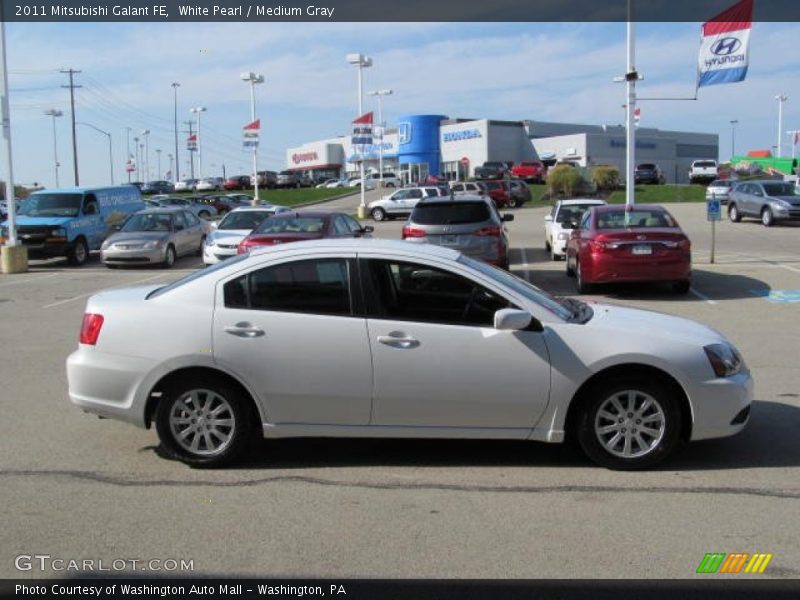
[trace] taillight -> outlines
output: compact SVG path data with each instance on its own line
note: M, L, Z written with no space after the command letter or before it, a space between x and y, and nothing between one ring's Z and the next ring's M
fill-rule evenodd
M474 232L474 235L483 237L487 236L496 237L500 237L502 232L501 227L497 226L491 226L485 227L479 229Z
M606 242L599 240L589 240L589 245L591 252L596 253L603 253L606 249Z
M237 254L246 254L249 250L250 244L251 246L249 238L244 238L237 247Z
M402 239L411 238L419 238L426 237L426 232L424 229L416 227L405 225L402 230Z
M103 316L99 314L85 313L83 319L80 334L80 344L96 345L104 320Z

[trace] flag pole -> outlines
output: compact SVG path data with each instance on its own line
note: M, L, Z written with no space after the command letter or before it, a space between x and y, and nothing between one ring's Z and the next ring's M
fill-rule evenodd
M635 26L632 20L632 0L628 0L627 45L627 68L625 77L627 89L626 124L626 208L629 209L634 205L635 179L635 124L636 96L635 83L638 76L635 70Z

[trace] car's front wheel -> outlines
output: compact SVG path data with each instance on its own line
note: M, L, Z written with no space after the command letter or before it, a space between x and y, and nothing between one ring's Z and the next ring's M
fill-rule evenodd
M737 223L741 221L741 216L739 212L738 207L734 204L730 204L728 211L728 217L731 222Z
M176 258L176 253L175 249L172 245L168 245L165 252L165 256L164 260L162 264L164 268L171 268L175 264Z
M769 207L764 207L761 214L761 220L763 225L767 227L771 227L774 223L775 219L774 220L774 215L772 211Z
M589 391L577 422L577 435L579 443L588 457L595 462L610 469L621 470L632 470L652 467L666 458L674 451L681 438L681 411L679 402L671 388L649 378L633 377L612 380L595 386Z
M156 413L156 428L162 444L171 454L186 464L196 467L216 467L230 462L238 456L246 446L252 427L246 399L233 387L202 377L192 381L182 381L168 388L158 405Z

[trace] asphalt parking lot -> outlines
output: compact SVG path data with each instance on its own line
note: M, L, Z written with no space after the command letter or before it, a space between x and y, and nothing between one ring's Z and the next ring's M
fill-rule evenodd
M694 278L690 294L676 298L667 288L635 286L600 288L592 298L698 319L723 332L740 348L755 377L756 397L750 426L737 437L691 444L658 471L630 473L606 471L568 447L508 442L325 440L265 441L245 463L220 471L194 470L159 456L156 433L86 415L68 403L64 360L75 347L86 297L108 287L169 281L200 267L200 258L181 258L173 269L106 270L95 256L85 268L70 268L61 260L34 261L29 273L0 277L0 333L4 342L0 431L0 502L7 518L0 532L0 578L64 576L51 570L18 572L14 565L16 555L37 553L67 559L193 559L194 573L268 576L522 578L576 577L605 578L692 578L706 552L762 552L775 554L763 577L796 578L800 575L800 375L797 367L800 332L800 226L764 227L755 221L717 224L716 264L710 264L710 230L702 203L669 206L693 242ZM573 294L574 283L543 249L543 219L546 207L518 208L511 224L512 270L554 294ZM373 223L378 237L398 238L402 222ZM332 202L334 206L354 213L357 196Z

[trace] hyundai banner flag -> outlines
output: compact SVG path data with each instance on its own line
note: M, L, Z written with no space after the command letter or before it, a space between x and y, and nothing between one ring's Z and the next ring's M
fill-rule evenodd
M243 127L243 147L247 149L253 149L257 148L259 144L260 128L260 119L256 119L256 120L248 124Z
M750 34L752 25L753 0L743 0L738 3L703 25L698 70L698 87L720 84L739 82L745 79L748 67Z
M352 122L353 126L351 142L353 146L367 146L373 144L373 112L369 112L362 115Z

